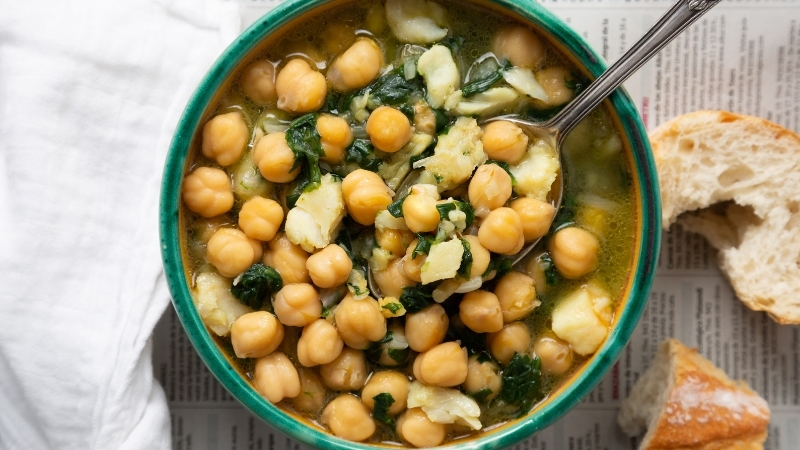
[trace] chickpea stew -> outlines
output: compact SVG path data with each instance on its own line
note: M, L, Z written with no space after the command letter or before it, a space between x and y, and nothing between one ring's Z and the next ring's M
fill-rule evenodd
M205 325L252 385L265 399L314 423L338 437L354 441L427 447L482 434L483 430L527 414L593 355L606 339L629 274L636 228L631 174L621 140L608 113L599 107L567 137L560 160L556 151L506 120L481 125L481 119L514 112L539 120L552 116L587 83L586 77L531 27L491 10L455 2L419 0L349 1L273 36L236 74L200 128L181 189L185 250L193 300ZM540 247L514 268L511 259L525 244L542 238ZM558 174L565 177L564 202L557 212L552 203ZM381 292L370 292L366 278L369 267Z

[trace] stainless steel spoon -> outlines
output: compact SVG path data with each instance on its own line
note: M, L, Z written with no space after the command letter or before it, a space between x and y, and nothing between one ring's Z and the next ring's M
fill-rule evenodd
M544 140L559 152L566 136L578 123L635 72L684 30L721 0L678 0L631 48L583 91L552 118L542 123L534 123L515 115L498 116L484 121L484 123L500 120L510 121L518 125L531 135ZM563 193L563 177L560 172L553 201L557 212L561 204ZM514 256L513 263L517 263L527 256L538 243L538 240L527 244ZM380 292L369 269L368 278L369 288L374 293Z

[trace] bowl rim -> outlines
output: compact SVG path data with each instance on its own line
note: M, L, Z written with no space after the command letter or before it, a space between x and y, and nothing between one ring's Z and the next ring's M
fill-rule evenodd
M179 121L167 155L162 180L159 217L161 250L165 274L175 310L191 342L206 365L223 386L246 408L273 427L307 445L340 449L368 449L380 446L348 441L305 423L268 402L247 383L218 347L200 318L189 293L180 241L180 197L181 177L195 132L217 92L231 73L257 46L263 38L302 15L320 6L338 0L289 0L280 4L249 27L225 50L208 71L192 95ZM613 114L618 118L632 153L634 179L641 222L638 239L639 253L632 255L635 263L623 305L605 342L576 377L535 414L513 421L477 438L444 445L456 449L495 448L510 446L549 426L569 411L599 383L614 364L631 337L647 302L655 275L661 241L661 208L658 181L653 157L646 131L632 100L624 89L618 89L609 97ZM551 37L595 78L606 69L606 64L578 33L538 3L522 0L481 0L508 10L531 22Z

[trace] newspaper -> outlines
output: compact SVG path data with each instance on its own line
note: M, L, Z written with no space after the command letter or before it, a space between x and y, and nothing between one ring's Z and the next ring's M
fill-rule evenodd
M670 336L698 350L733 378L744 380L770 403L772 416L766 448L774 450L800 448L800 326L779 326L765 314L746 309L717 269L714 252L702 238L675 227L664 234L658 272L647 307L631 340L603 381L577 407L556 423L514 447L520 449L555 449L586 450L638 448L638 440L626 437L615 422L619 406L648 365L659 343ZM722 109L764 117L795 131L800 131L800 0L723 0L624 84L650 130L676 115L700 109ZM155 331L154 371L165 389L171 412L174 449L284 449L305 448L250 414L218 384L202 364L170 307ZM542 4L572 25L606 60L615 61L669 6L672 0L544 0ZM279 2L267 0L239 0L243 28Z

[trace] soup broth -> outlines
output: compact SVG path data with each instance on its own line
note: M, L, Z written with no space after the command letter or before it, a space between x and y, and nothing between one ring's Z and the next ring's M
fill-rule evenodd
M485 122L492 117L514 113L540 121L552 116L589 82L583 74L542 35L527 24L483 6L451 1L342 1L275 34L237 70L196 135L183 182L181 215L187 272L199 314L222 349L264 398L342 438L358 441L427 447L477 435L527 414L585 364L604 342L629 276L636 225L630 165L614 122L603 106L590 114L567 138L561 154L509 122ZM511 262L523 244L539 240L530 256L512 267ZM554 210L560 176L565 185L559 210ZM367 271L371 270L378 289L370 290Z

